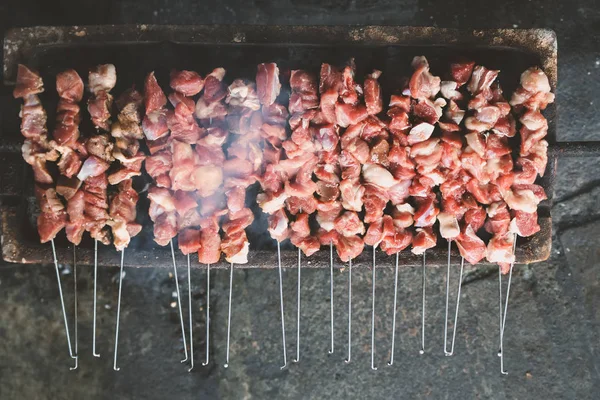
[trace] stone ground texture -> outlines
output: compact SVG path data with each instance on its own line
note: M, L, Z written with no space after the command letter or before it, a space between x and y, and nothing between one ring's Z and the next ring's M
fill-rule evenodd
M329 272L305 270L302 276L302 328L301 361L280 372L282 362L277 271L237 271L234 276L231 359L230 368L224 370L228 285L228 271L213 273L211 365L203 368L204 343L205 272L192 271L196 368L190 373L179 361L183 354L176 308L172 308L174 281L169 269L128 270L124 281L119 360L121 372L111 370L118 269L100 269L98 300L98 347L102 358L91 357L92 268L79 268L79 336L80 368L71 372L52 266L0 265L0 399L143 399L396 398L592 399L600 390L600 247L598 158L561 160L558 165L552 257L546 262L515 269L505 339L507 377L499 374L497 270L466 268L454 358L443 357L443 337L445 270L428 269L427 326L427 354L420 356L420 269L400 270L397 337L394 367L388 367L393 293L393 269L382 266L377 271L376 340L378 371L370 371L371 271L357 268L353 276L353 362L346 366L347 272L335 272L335 353L329 356ZM600 7L590 0L532 2L528 1L488 2L404 0L400 1L292 1L206 2L151 0L139 5L130 0L34 2L7 0L0 5L0 29L16 26L141 23L386 24L463 28L538 27L555 29L559 42L558 140L600 140L600 78ZM295 355L295 318L296 270L284 271L288 361ZM68 304L72 304L73 273L66 267L62 278ZM183 267L178 273L187 304L187 277ZM454 269L451 282L453 294L459 269Z

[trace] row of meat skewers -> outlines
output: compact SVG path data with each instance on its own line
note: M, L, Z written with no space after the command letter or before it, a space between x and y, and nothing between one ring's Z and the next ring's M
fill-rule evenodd
M376 248L395 255L409 246L423 257L422 353L425 349L425 251L437 245L433 225L439 221L439 233L448 243L446 322L447 327L451 241L455 241L461 256L461 279L465 259L474 265L484 258L499 265L499 275L509 272L509 289L517 236L531 236L538 231L536 206L546 195L535 179L544 173L547 160L547 122L540 112L554 99L546 75L537 68L527 69L510 101L504 99L496 71L464 61L452 64L445 80L433 75L425 57L414 57L412 76L400 93L392 95L385 115L378 71L371 72L360 85L356 80L353 60L342 69L323 63L319 78L302 69L281 73L275 63L259 64L255 82L239 79L226 86L224 68L218 68L203 78L193 71L173 71L169 82L173 91L167 98L152 72L146 78L143 95L131 88L116 100L117 118L111 122L116 71L113 65L100 65L88 75L88 112L97 132L82 139L79 129L84 83L75 70L68 70L57 75L58 108L55 128L51 140L46 129L46 113L37 95L44 90L40 75L21 64L14 95L25 102L21 110L24 158L33 167L36 192L40 205L38 226L41 242L51 242L58 277L54 238L64 227L69 241L78 246L85 231L97 242L114 245L121 253L121 274L125 249L142 228L136 221L137 192L131 179L142 174L142 164L152 180L147 192L156 243L171 246L184 350L188 360L186 339L176 269L173 239L177 236L180 250L187 256L189 273L191 253L198 253L200 263L206 264L210 286L210 265L219 262L222 252L230 265L230 283L234 264L248 263L249 242L245 230L255 218L246 204L246 188L258 181L261 190L255 201L269 217L269 234L277 241L284 367L287 363L281 273L280 243L288 238L298 249L298 286L297 339L299 343L301 253L310 256L326 244L330 247L331 291L333 295L333 247L349 268L348 363L351 359L351 288L352 260L362 252L365 244L373 247L373 311L375 306L375 282ZM503 310L500 296L500 352L501 356L508 292ZM122 282L120 278L114 365L117 369L118 328ZM282 101L280 75L290 87L289 99ZM72 347L59 283L70 354L76 359ZM55 180L47 164L57 161L59 176ZM230 327L228 323L226 366L229 360ZM485 231L491 238L487 244L477 235ZM333 353L333 302L332 298L331 349ZM231 318L231 283L228 314ZM94 302L94 356L95 350L95 306ZM207 317L207 362L209 324ZM518 157L511 149L519 146ZM374 312L371 331L374 339Z

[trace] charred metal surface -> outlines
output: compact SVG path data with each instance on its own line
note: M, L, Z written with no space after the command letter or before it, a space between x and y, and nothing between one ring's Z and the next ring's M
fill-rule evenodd
M555 33L551 30L537 29L524 30L512 29L472 30L460 30L429 27L359 26L284 26L220 25L188 26L166 25L101 25L103 26L14 28L8 32L4 41L4 84L13 84L16 77L16 68L19 62L31 61L42 48L61 46L80 46L120 44L128 43L147 44L165 42L222 45L229 44L236 45L253 44L280 45L311 44L315 45L396 46L435 46L512 48L535 55L541 62L541 66L549 76L552 86L555 88L557 76L557 46Z
M53 263L50 245L28 240L20 234L21 230L10 228L21 221L16 207L2 207L2 256L6 261L24 264L35 263ZM519 242L516 252L517 263L530 263L545 260L549 257L551 248L551 218L540 217L539 222L542 231L532 237ZM126 251L125 265L131 267L172 267L171 254L167 247L160 247L155 245L153 247L141 248L134 251ZM250 255L248 264L235 266L241 268L277 268L276 252L269 250L253 250ZM98 264L104 266L119 266L120 254L113 248L99 245ZM308 258L302 268L329 268L329 251L324 249ZM444 266L447 261L447 246L441 246L427 253L427 266ZM402 251L399 261L403 267L420 266L423 257L414 255L409 251ZM88 247L78 247L77 251L78 265L93 265L93 249ZM372 260L370 251L364 251L352 264L358 268L370 268ZM57 256L59 260L69 260L72 256L72 244L65 244L57 247ZM378 256L378 265L393 267L396 256L387 256L381 251ZM282 261L292 266L297 259L297 251L283 251ZM186 259L177 250L176 257L179 266L186 265ZM192 260L192 268L205 268L205 265L198 264L197 260ZM229 264L223 262L210 268L228 268ZM343 268L348 265L335 260L335 268ZM457 258L461 256L454 247L452 255ZM482 261L481 265L488 264Z
M384 70L381 80L384 99L401 86L400 78L410 74L410 61L414 55L422 54L428 57L435 72L442 74L449 61L458 56L465 56L492 68L500 69L502 84L508 94L518 85L520 73L529 66L540 65L549 76L552 88L556 88L557 66L556 36L553 31L503 29L480 31L467 31L426 27L362 26L176 26L129 25L123 26L48 27L18 28L8 32L4 41L4 84L14 84L18 62L40 70L47 89L42 96L51 122L54 105L54 76L63 68L75 68L84 76L89 68L99 63L111 62L117 66L118 83L114 91L117 95L133 84L142 88L142 79L147 72L155 69L159 82L166 83L170 68L190 68L205 73L218 66L226 67L229 76L254 78L256 64L265 61L276 61L282 69L301 68L317 71L321 62L340 64L355 56L358 67L357 75L362 76L374 68ZM5 261L24 263L52 263L49 244L39 244L35 221L37 209L33 196L31 171L21 159L18 148L22 140L19 133L18 101L2 102L2 108L10 118L2 120L2 151L0 161L8 164L0 175L2 202L2 254ZM539 210L541 231L533 237L519 239L516 255L518 263L531 263L548 259L551 247L552 227L550 214L556 170L556 156L570 150L550 151L547 172L538 182L546 189L549 199L541 204ZM152 240L152 225L147 216L147 200L141 196L137 214L145 228L126 251L126 265L136 267L171 267L169 248L158 247ZM277 265L274 243L266 231L266 218L254 203L255 187L248 195L248 205L252 205L257 221L247 230L252 248L248 263L240 268L273 268ZM427 266L446 265L447 247L441 240L438 247L427 252ZM111 247L99 246L98 263L103 266L118 265L120 255ZM93 243L87 237L78 248L78 263L89 266L93 261ZM329 251L324 249L307 260L306 267L315 268L328 267ZM554 147L556 140L556 107L551 104L546 113L549 123L548 140ZM61 233L56 240L59 260L71 257L72 247ZM402 266L420 265L422 259L406 250L401 255ZM282 254L284 261L294 262L296 254L287 243ZM370 265L370 255L364 252L355 263L358 267ZM393 265L392 258L386 259L381 252L381 265ZM185 259L179 253L178 262L184 266ZM583 153L585 148L572 145L571 152L576 148ZM204 267L194 260L193 267ZM82 133L89 129L83 122ZM335 266L343 267L338 259ZM229 267L224 263L215 267Z

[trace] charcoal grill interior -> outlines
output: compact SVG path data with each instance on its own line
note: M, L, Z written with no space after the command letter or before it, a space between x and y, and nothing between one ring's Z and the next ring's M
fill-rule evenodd
M355 57L359 79L375 68L383 71L381 81L384 103L394 91L402 88L404 79L412 73L410 63L414 55L426 55L436 75L444 76L452 60L464 56L490 68L502 70L499 79L505 92L510 95L518 83L521 72L531 66L541 65L549 76L554 90L556 86L556 43L552 33L544 30L502 30L478 32L425 28L372 27L359 29L335 27L186 27L152 26L114 26L78 28L27 28L10 31L5 40L4 68L6 84L13 83L17 64L22 63L41 71L46 90L41 97L48 114L49 129L52 129L57 99L55 84L56 73L68 68L74 68L85 78L89 68L102 63L114 63L117 69L117 85L113 91L116 97L129 87L143 88L143 80L148 72L155 70L159 83L167 91L170 69L192 69L204 75L220 65L227 70L226 82L240 77L254 80L257 63L276 62L282 72L302 68L317 74L322 61L343 66L350 58ZM20 157L19 102L14 100L4 111L7 116L2 122L3 136L10 139L6 146L15 154L6 161L10 166L1 178L10 183L3 194L2 210L3 258L7 261L26 263L48 263L52 261L49 245L39 244L35 221L38 211L33 192L33 173ZM548 259L551 243L551 226L550 207L552 200L556 158L550 156L545 176L539 180L550 198L539 206L540 232L530 238L519 238L516 256L520 264ZM169 267L170 251L153 243L152 224L147 215L148 200L142 195L138 204L138 219L145 228L128 246L125 266ZM255 221L247 230L251 248L248 264L244 268L276 268L275 242L270 238L266 228L266 217L255 203L258 183L249 190L247 203L255 212ZM78 262L84 265L93 263L93 241L86 235L78 249ZM440 239L437 247L428 253L428 265L446 265L447 245ZM99 246L98 261L100 265L118 265L119 257L113 246ZM545 113L549 121L548 140L552 146L556 138L555 104L551 104ZM69 257L71 246L62 232L55 240L59 259ZM328 267L328 251L321 251L311 257L309 267ZM403 250L401 257L402 265L419 265L420 257ZM295 254L286 240L282 254L283 262L294 260ZM84 136L94 131L85 112L80 129ZM355 261L358 267L368 265L369 255L363 254ZM148 176L137 179L136 188L143 192ZM280 98L283 103L288 96L289 88L284 84ZM382 264L392 265L382 252ZM193 267L203 267L196 262Z

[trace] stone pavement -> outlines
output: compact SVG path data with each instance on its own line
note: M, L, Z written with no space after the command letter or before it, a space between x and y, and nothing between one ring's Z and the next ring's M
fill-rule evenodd
M333 398L412 398L579 399L597 398L600 387L600 249L599 159L572 159L559 161L554 218L554 242L550 261L515 269L505 337L507 377L499 374L497 274L495 269L466 269L454 358L443 357L443 334L445 270L428 269L427 326L427 354L420 356L420 269L401 270L395 364L388 368L393 292L393 269L382 266L377 270L376 341L378 371L370 371L370 270L357 268L353 277L353 362L346 366L347 272L335 273L335 353L329 356L329 288L327 271L302 271L302 361L282 371L277 271L237 271L234 278L231 360L229 369L224 369L228 286L228 273L222 270L213 274L211 365L203 369L205 280L203 271L192 271L196 368L190 373L178 362L183 356L176 308L172 308L174 285L169 269L127 270L124 285L118 374L111 369L118 270L112 267L99 271L98 346L102 358L91 357L92 269L79 268L80 368L70 372L53 267L4 265L0 269L0 399L52 399ZM222 2L152 1L140 6L131 1L60 1L53 7L42 0L27 4L10 0L0 6L0 26L145 22L150 23L373 23L471 28L506 27L543 27L556 29L559 45L558 140L600 140L600 116L597 95L600 91L600 11L593 1L543 2L510 1L503 5L449 0L440 4L424 0L385 1L269 2ZM288 361L295 355L295 269L284 272L288 350ZM67 267L62 280L68 303L72 304L72 275ZM459 271L453 270L452 293ZM180 282L186 282L185 270L180 269Z

